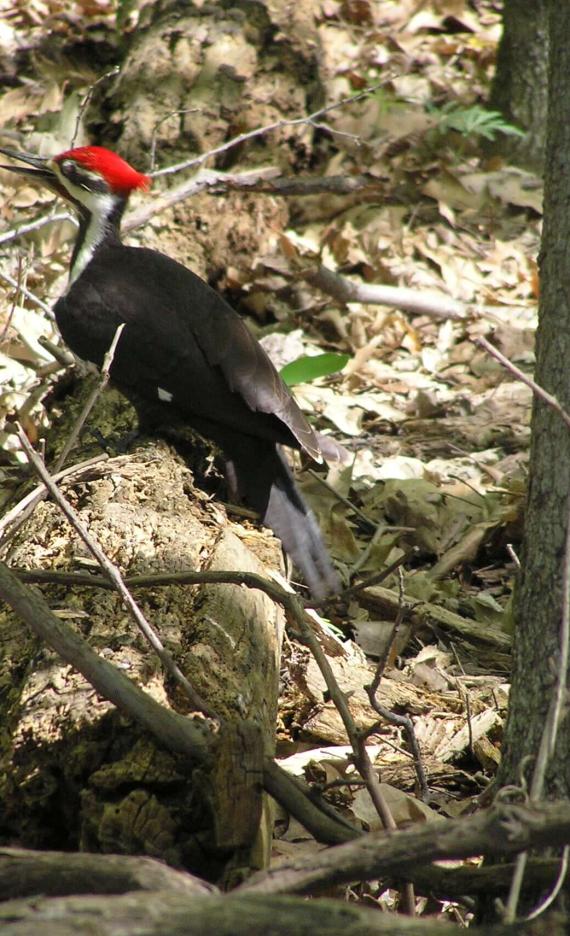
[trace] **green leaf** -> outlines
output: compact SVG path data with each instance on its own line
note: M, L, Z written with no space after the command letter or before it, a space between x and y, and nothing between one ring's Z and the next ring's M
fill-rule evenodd
M281 377L288 386L313 381L321 377L335 373L343 369L349 360L349 355L331 352L312 356L301 356L284 367L280 372Z
M477 135L493 141L498 134L524 136L524 132L506 121L500 112L489 110L478 105L474 105L470 107L462 107L454 103L448 103L438 110L431 108L431 112L438 117L438 128L440 132L444 133L450 130L457 132L464 136Z

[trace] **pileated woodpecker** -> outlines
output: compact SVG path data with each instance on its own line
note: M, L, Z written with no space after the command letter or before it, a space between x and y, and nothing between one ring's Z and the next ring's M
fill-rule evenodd
M63 338L76 355L101 367L118 327L125 323L110 369L111 382L133 403L143 424L186 424L216 443L225 455L227 476L235 492L275 532L304 576L313 596L319 600L338 590L339 582L324 546L316 520L301 497L279 446L284 445L307 452L315 461L335 451L312 429L266 354L234 310L198 276L171 258L149 249L126 246L121 242L120 223L131 191L149 188L150 179L112 152L96 145L72 149L48 159L0 148L0 152L33 168L1 166L40 181L72 204L79 218L79 231L72 254L68 289L53 308Z

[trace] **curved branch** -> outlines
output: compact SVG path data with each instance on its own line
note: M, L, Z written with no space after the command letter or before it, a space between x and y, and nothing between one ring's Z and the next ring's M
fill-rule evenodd
M0 563L0 595L30 629L84 676L97 692L128 716L136 719L158 742L174 752L192 760L206 761L212 753L214 741L206 721L188 719L161 706L114 666L96 654L82 638L64 622L55 616L40 593L23 585L4 563Z

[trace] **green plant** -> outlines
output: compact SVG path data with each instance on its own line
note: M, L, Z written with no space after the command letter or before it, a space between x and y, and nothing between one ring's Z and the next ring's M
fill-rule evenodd
M492 141L499 134L524 137L524 132L506 121L504 117L500 112L487 109L478 105L464 107L450 101L442 107L431 111L438 119L437 128L440 133L454 131L464 136L477 135Z

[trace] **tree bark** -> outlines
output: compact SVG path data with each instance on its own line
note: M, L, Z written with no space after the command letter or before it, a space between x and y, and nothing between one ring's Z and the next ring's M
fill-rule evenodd
M562 579L570 503L570 433L556 412L536 398L533 405L529 487L524 540L522 577L517 592L513 679L499 784L520 784L523 760L530 756L530 766L524 764L527 780L535 760L550 702L560 649L559 640L563 598ZM554 2L550 5L551 55L549 70L549 104L543 239L541 257L541 294L535 380L556 398L570 412L570 383L568 379L568 363L570 357L570 129L570 8L567 4ZM548 794L570 795L570 720L565 718L559 728L556 749L548 767L547 778Z
M144 857L55 852L51 851L42 852L0 847L0 901L36 895L55 897L68 895L93 894L107 895L138 891L171 890L189 895L217 893L217 889L198 878L174 869L158 861Z
M466 929L432 917L414 919L349 902L334 900L307 901L299 898L251 896L227 897L189 897L169 891L150 891L108 897L92 896L66 897L51 899L37 898L27 901L10 901L0 906L0 926L3 936L35 936L40 927L42 936L146 936L203 936L208 933L224 936L340 936L447 936L464 933ZM515 933L531 936L566 936L565 922L556 914L548 914L528 924L517 924ZM513 927L499 924L469 930L475 936L513 936Z
M262 868L268 861L271 838L271 812L261 793L264 759L273 754L283 613L264 593L231 585L195 587L173 586L137 591L137 602L196 691L223 720L213 772L202 763L191 779L187 759L160 749L152 737L120 716L85 680L35 640L30 640L15 615L0 613L0 639L4 651L0 670L2 734L0 753L1 836L29 846L152 855L214 879L249 867ZM124 571L155 572L210 568L264 572L263 562L251 551L258 547L268 563L279 566L282 554L277 541L264 532L233 527L222 509L194 484L191 472L171 448L162 443L141 444L133 454L112 458L93 469L91 477L63 484L65 494L103 550ZM164 674L115 593L86 587L43 587L50 606L75 623L106 662L118 666L154 699L188 717L192 708L180 687ZM8 547L12 565L76 569L86 566L86 549L54 503L41 502ZM124 421L127 404L113 391L103 396L90 421L112 435L114 414ZM74 410L67 399L69 419Z
M546 132L548 41L547 0L505 0L503 12L503 31L499 46L496 70L490 97L490 106L500 111L509 122L526 132L524 138L500 135L498 139L490 148L529 168L542 172L544 164L544 151Z

